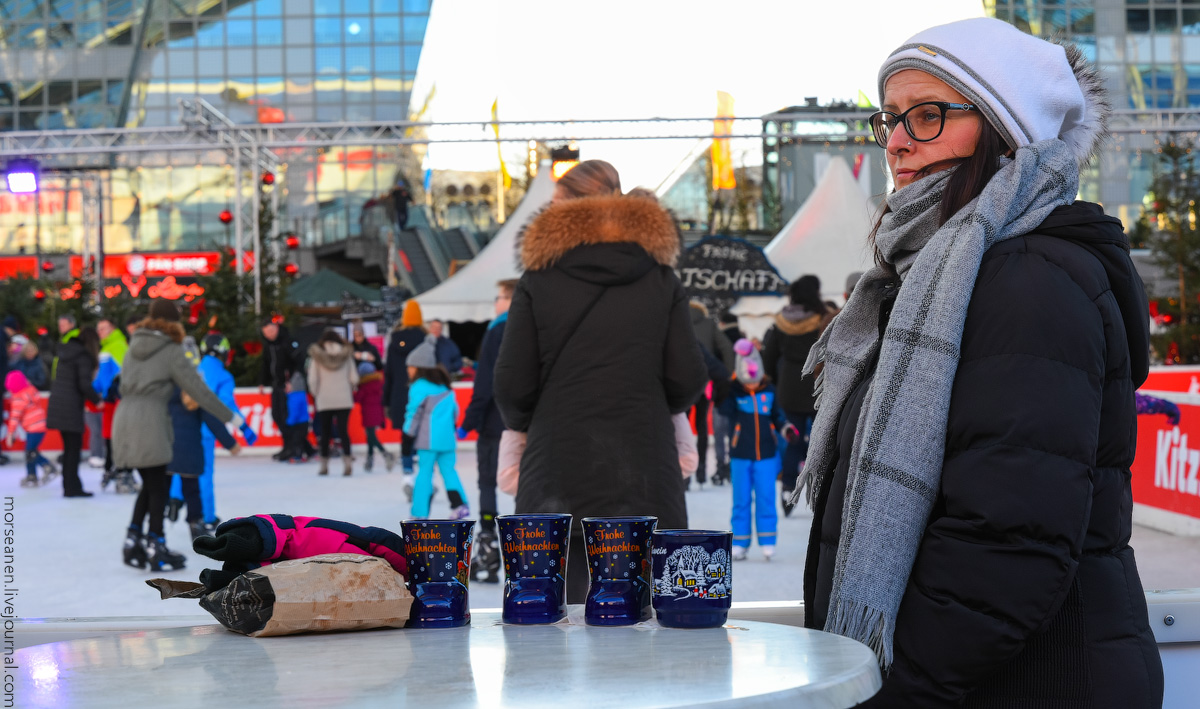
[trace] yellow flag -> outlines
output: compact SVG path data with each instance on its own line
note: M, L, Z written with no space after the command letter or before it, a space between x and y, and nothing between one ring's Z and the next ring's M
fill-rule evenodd
M711 152L712 174L713 178L712 185L714 190L731 189L736 189L736 182L729 139L715 138L712 143ZM717 96L718 102L717 117L714 121L714 136L731 135L733 131L734 103L733 97L727 92L718 91Z
M496 140L500 169L504 187L507 191L511 186L511 178L504 161L502 150L502 145L500 139L500 128L498 120L498 98L496 98L491 109L492 125L496 136Z
M857 107L861 108L872 108L873 105L870 99L863 91L859 90L858 95Z

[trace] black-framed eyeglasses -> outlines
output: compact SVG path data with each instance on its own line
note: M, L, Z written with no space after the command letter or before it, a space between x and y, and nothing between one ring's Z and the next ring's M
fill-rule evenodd
M944 129L947 110L975 111L979 108L971 104L931 101L917 104L900 114L884 111L875 112L868 119L873 131L876 144L886 149L890 136L898 125L903 124L908 135L913 141L928 142L938 138Z

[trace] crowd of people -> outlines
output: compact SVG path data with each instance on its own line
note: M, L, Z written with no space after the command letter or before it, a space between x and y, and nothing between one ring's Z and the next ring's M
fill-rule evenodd
M265 322L260 392L270 386L272 414L285 442L279 461L319 457L318 475L327 475L337 438L345 476L354 473L347 423L353 406L362 406L370 466L377 450L389 470L396 460L373 433L387 418L402 434L399 461L412 517L428 517L437 472L456 520L472 516L456 466L457 441L476 431L481 525L473 576L497 580L496 486L515 491L516 513L572 513L566 600L582 603L588 586L581 519L590 516L655 514L662 529L687 528L687 486L730 483L734 559L745 559L755 540L767 560L779 545L777 512L804 500L812 511L803 586L807 626L852 637L871 647L885 671L884 689L864 706L1154 706L1162 700L1163 676L1131 547L1129 470L1135 446L1136 391L1148 370L1148 307L1119 222L1077 196L1079 172L1103 141L1107 103L1101 81L1079 51L1031 37L996 19L973 19L919 33L890 56L878 74L883 108L870 121L896 186L870 236L875 267L849 277L841 305L826 301L818 278L801 276L788 289L788 301L760 342L743 336L730 318L690 302L673 270L683 242L670 214L644 189L624 194L616 168L600 160L583 161L559 179L552 201L524 229L516 245L523 276L497 285L496 312L479 351L472 399L463 416L449 385L463 358L438 321L424 322L416 300L409 300L382 354L356 329L349 340L331 329L304 352L281 324ZM46 427L61 432L63 494L86 498L78 474L85 428L100 431L115 469L137 469L142 481L124 549L126 563L158 569L183 565L161 536L169 474L203 476L177 460L198 439L207 456L240 414L191 360L175 306L157 300L136 327L122 359L112 323L98 330L61 317L45 422L31 405L37 386L20 357L5 380L26 439L28 478L55 469L36 449ZM206 339L202 355L218 370L224 349ZM709 412L713 415L715 469L707 476ZM212 521L201 497L194 519ZM308 439L312 401L318 446ZM1026 61L1006 62L997 47Z

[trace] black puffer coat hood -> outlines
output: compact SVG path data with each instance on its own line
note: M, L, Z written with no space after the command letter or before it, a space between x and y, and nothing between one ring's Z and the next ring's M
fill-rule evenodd
M1096 204L1078 203L1058 208L1032 233L1001 242L984 254L968 309L949 409L941 484L896 619L893 669L869 707L1159 707L1162 701L1164 676L1130 542L1132 499L1129 473L1136 449L1135 392L1148 373L1148 314L1146 298L1118 220L1105 216ZM871 375L848 399L839 418L836 467L817 494L804 581L807 626L821 629L825 624L846 491L848 457Z

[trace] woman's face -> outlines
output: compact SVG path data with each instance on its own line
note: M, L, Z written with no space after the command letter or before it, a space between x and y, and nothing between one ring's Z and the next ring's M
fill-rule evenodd
M945 124L942 132L934 141L920 142L911 139L902 123L891 133L887 146L887 161L897 190L916 181L918 171L940 162L968 157L974 153L981 131L983 118L978 111L948 110L945 115ZM967 99L944 82L922 71L909 68L892 75L885 84L883 110L899 114L920 103L932 101L941 101L953 103L970 103ZM931 172L937 172L953 166L948 164L931 168Z

